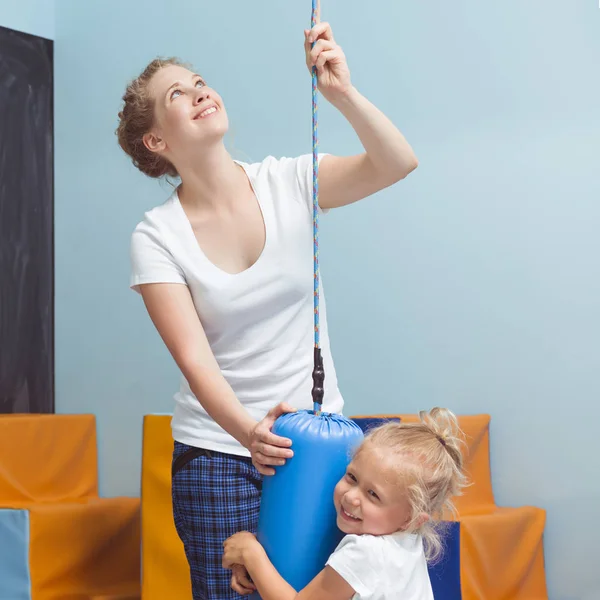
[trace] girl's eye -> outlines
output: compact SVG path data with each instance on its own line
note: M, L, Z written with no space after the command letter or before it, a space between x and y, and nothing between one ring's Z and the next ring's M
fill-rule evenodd
M199 80L196 82L196 86L203 87L204 87L205 83L201 80Z
M372 490L369 490L369 495L378 500L380 500L379 496Z
M179 90L174 90L171 95L171 99L175 99L173 98L177 97L176 94L181 94L181 91Z
M347 473L346 475L348 479L349 479L354 482L356 482L357 481L355 476L351 473Z

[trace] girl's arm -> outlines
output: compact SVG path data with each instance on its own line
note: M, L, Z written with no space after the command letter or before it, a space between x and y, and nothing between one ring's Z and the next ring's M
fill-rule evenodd
M229 538L224 545L223 568L231 568L235 565L243 565L253 581L262 600L350 600L356 592L332 567L327 566L302 590L298 592L283 579L272 564L262 546L251 533L241 532Z
M172 283L142 284L140 290L149 314L162 339L188 382L193 393L213 420L251 452L254 464L262 474L273 475L274 469L269 465L282 465L291 454L289 440L275 435L269 430L280 414L295 410L284 404L277 405L260 423L252 418L239 401L222 374L208 342L206 335L197 314L188 288L184 285Z
M365 150L363 154L348 157L336 156L325 156L319 165L319 203L322 208L333 208L352 203L391 185L404 178L418 166L418 161L411 147L402 134L386 116L355 89L351 83L349 70L344 53L334 40L330 24L321 23L305 33L305 44L306 60L308 68L317 67L319 89L325 98L343 114L357 134Z

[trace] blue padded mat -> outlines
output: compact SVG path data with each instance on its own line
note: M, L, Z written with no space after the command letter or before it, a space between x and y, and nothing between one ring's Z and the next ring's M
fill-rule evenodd
M362 429L363 433L367 433L370 428L376 427L390 421L400 422L400 418L392 417L394 418L368 417L351 418L352 422L353 421Z
M437 563L429 566L429 573L435 600L461 600L462 596L461 590L460 567L460 522L450 522L448 528L445 532L444 541L444 553Z
M22 510L0 509L0 598L14 600L31 600L31 588L29 566L29 516L28 511Z

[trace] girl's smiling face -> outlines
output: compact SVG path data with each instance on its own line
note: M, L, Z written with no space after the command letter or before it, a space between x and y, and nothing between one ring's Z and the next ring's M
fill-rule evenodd
M374 448L369 444L360 450L349 465L345 475L337 484L334 493L334 503L337 513L337 524L340 530L347 534L362 534L381 535L390 534L404 529L412 519L411 508L405 484L398 473L398 456L394 457L394 464L382 449Z

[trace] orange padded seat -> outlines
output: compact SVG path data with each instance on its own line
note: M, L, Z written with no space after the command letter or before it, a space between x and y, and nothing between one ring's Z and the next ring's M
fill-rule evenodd
M173 520L171 490L171 463L174 444L171 431L171 415L146 415L143 424L142 481L141 501L142 505L142 592L143 600L191 600L192 596L189 568L185 555L183 545L177 534Z
M2 415L0 423L0 506L19 508L32 503L61 502L96 497L98 493L97 474L96 422L94 415L35 415Z
M55 504L37 504L28 506L30 518L30 567L32 590L32 598L38 600L70 598L79 593L84 597L103 594L139 594L140 537L139 498L98 498L85 501Z
M140 596L140 498L98 498L96 420L94 415L0 415L0 508L25 509L28 513L29 545L26 561L33 600L88 600L95 597L111 597L115 600L134 600Z
M529 506L516 508L499 508L487 514L465 516L460 518L461 576L462 600L547 600L548 596L546 582L543 547L543 537L546 515L544 510Z

